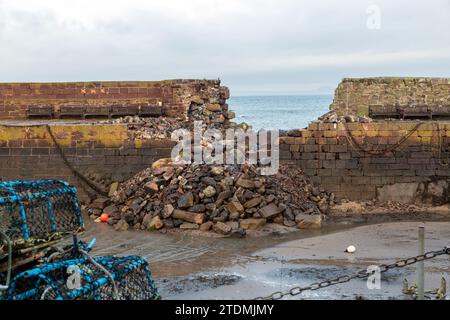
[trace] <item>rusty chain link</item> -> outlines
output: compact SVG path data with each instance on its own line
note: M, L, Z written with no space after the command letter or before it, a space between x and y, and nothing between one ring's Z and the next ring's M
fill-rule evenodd
M279 300L288 295L295 296L305 291L313 291L335 285L348 282L356 278L363 279L367 278L376 271L370 272L365 270L361 270L351 275L345 275L319 282L314 283L304 287L297 286L283 292L281 290L264 297L258 297L253 300ZM378 265L381 273L383 273L396 268L402 268L415 263L431 259L441 255L450 254L450 246L443 249L435 251L431 251L424 254L396 261L395 263Z

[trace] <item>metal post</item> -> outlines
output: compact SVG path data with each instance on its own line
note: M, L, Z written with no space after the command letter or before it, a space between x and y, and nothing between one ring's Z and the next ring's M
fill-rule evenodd
M418 287L418 295L417 299L420 300L424 300L424 261L420 261L419 263L418 261L418 283L417 281ZM425 245L425 228L424 226L420 226L418 230L418 240L419 244L418 253L419 255L423 255L425 253L424 249Z

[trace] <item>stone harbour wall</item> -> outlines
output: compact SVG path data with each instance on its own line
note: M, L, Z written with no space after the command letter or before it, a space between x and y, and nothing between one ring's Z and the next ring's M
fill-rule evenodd
M322 186L326 191L335 193L338 199L367 200L377 198L384 201L391 200L405 202L419 201L438 203L448 203L450 196L448 185L450 178L449 158L450 154L450 122L404 121L383 121L385 122L362 123L311 123L306 129L291 131L291 136L280 137L280 156L282 161L299 165L317 186Z
M437 111L443 108L450 108L450 78L397 78L381 77L379 78L346 78L342 80L335 91L334 99L330 107L331 110L335 110L339 115L344 115L351 114L361 116L369 116L369 106L379 106L383 107L396 106L411 108L415 106L425 105L430 107Z
M163 114L169 116L180 116L188 114L192 105L205 104L210 109L227 111L226 101L229 97L229 91L227 87L220 86L220 80L167 80L163 81L130 81L108 82L78 82L56 83L0 83L0 119L27 119L27 110L31 107L41 107L50 108L57 117L62 108L78 106L93 108L117 107L126 109L130 109L142 106L156 106L162 107Z
M70 164L81 173L107 190L113 181L123 181L143 169L148 167L157 159L168 157L175 142L162 139L155 140L134 138L126 125L79 124L75 125L53 124L49 128ZM63 179L77 186L82 198L87 196L85 190L88 186L78 178L64 162L46 126L0 126L0 180Z

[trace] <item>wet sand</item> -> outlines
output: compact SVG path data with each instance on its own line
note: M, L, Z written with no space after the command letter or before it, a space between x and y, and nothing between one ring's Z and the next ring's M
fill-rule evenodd
M380 222L355 219L329 223L321 230L304 230L287 233L276 232L262 237L249 237L245 239L203 237L197 233L185 232L170 234L136 231L117 232L105 224L87 223L87 232L81 237L87 241L94 236L99 240L93 255L115 254L120 255L138 254L146 258L149 262L153 276L163 298L168 299L249 299L299 285L303 286L318 281L358 271L372 264L389 263L401 258L417 255L417 229L421 222ZM401 293L402 283L405 278L412 284L416 278L416 264L383 274L381 290L368 290L364 280L354 280L349 283L299 295L294 299L354 299L362 297L372 299L410 299ZM441 249L450 244L450 221L445 221L424 222L426 229L426 251ZM426 289L438 288L442 274L449 282L450 261L448 256L441 256L425 263L426 271ZM348 245L354 245L357 250L353 255L343 252Z

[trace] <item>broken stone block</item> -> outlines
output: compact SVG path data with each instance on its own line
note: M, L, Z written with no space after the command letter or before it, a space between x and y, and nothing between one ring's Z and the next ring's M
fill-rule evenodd
M241 219L240 222L240 227L244 229L256 230L257 229L265 225L266 223L266 219L259 218L249 218L247 219Z
M168 204L164 206L163 214L162 214L164 219L165 219L169 218L172 214L174 210L174 207L170 204Z
M235 112L229 111L227 111L226 115L227 119L234 119L236 115L235 116Z
M231 230L234 230L239 229L239 223L236 221L227 221L225 224L231 227Z
M207 187L203 190L204 197L208 198L213 197L216 193L216 189L212 186L211 185Z
M154 216L147 226L147 230L157 230L161 229L164 225L159 216Z
M206 109L209 111L214 112L218 112L222 110L222 108L220 104L212 104L210 103L206 105Z
M194 203L194 198L192 192L188 192L184 194L178 199L178 200L177 204L178 208L183 209L191 207Z
M231 191L222 191L218 196L215 203L217 205L215 206L220 206L223 202L226 199L230 198L232 194Z
M158 185L156 182L152 181L148 182L144 185L144 187L145 191L149 193L157 192L159 190Z
M191 102L198 105L202 105L204 104L204 100L199 96L197 95L195 95L191 97Z
M180 229L187 230L195 230L199 229L199 225L194 223L182 223L179 227Z
M252 189L256 186L255 185L254 181L248 179L240 178L236 181L236 186L248 189Z
M280 224L283 224L284 220L284 217L280 214L277 215L273 217L272 218L272 222Z
M262 201L262 197L257 197L253 198L244 203L244 208L246 208L246 209L258 206L261 202Z
M273 217L279 214L281 211L279 207L273 203L270 203L270 204L264 207L259 210L259 214L264 218L268 219Z
M142 223L141 223L144 228L147 228L151 221L153 217L151 214L145 214L145 216L143 218Z
M296 226L296 222L285 218L283 222L283 226L284 225L288 227L294 227Z
M224 171L223 167L221 166L215 166L217 167L212 167L211 169L211 173L214 175L222 175Z
M152 169L160 169L165 167L169 167L172 166L173 162L174 161L170 158L162 158L152 163Z
M235 213L230 213L229 216L229 220L234 221L235 221L239 220L240 216L240 213L238 212L233 212Z
M115 192L117 191L119 184L118 182L113 182L110 187L109 194L108 192L108 197L112 197Z
M118 214L119 210L116 205L112 205L108 206L103 209L103 213L105 213L109 215L110 216L114 216L117 212Z
M236 213L240 213L244 212L244 208L241 204L241 203L235 200L228 203L228 205L226 207L229 213L231 214Z
M114 229L117 231L125 231L129 229L129 224L124 220L122 219L118 221L116 225L115 223Z
M295 216L291 208L287 207L289 208L287 208L283 211L283 215L286 219L291 220L295 220Z
M133 225L133 229L136 230L140 230L141 228L141 224L139 223L137 223Z
M216 222L218 223L214 224L213 229L215 232L220 234L227 235L231 232L232 228L228 225L222 222Z
M298 219L297 227L300 229L321 229L322 217L321 215L297 215L296 218L296 222Z
M182 220L193 223L200 224L204 223L205 219L205 215L200 213L194 213L181 210L177 209L175 209L172 214L173 218Z
M109 202L109 198L103 197L98 197L100 198L96 198L90 205L91 208L103 209L107 206Z
M206 222L201 225L200 224L199 230L202 231L209 231L211 229L214 224L212 221L207 221L209 222Z

